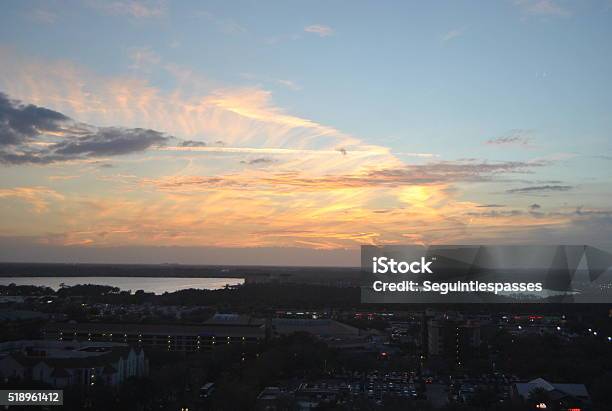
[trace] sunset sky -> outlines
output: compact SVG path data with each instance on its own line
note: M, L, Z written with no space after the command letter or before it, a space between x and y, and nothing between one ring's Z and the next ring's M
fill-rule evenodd
M576 1L538 0L418 2L312 1L180 1L58 1L4 1L0 24L0 261L162 262L228 264L357 265L360 244L554 243L604 245L612 242L612 3L608 0Z

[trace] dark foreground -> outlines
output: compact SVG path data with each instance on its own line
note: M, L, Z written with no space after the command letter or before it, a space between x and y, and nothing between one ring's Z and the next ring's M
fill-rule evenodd
M306 409L345 410L441 409L446 410L516 410L531 409L584 410L609 410L612 403L612 331L610 307L601 305L541 306L516 305L422 306L365 306L359 303L359 291L357 287L270 281L221 290L186 290L158 295L138 291L131 293L111 287L85 285L58 289L6 285L0 287L0 358L1 388L63 388L67 410L127 410L283 410Z

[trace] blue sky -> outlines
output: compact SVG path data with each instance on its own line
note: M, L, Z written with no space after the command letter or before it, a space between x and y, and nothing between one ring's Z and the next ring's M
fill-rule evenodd
M42 195L51 210L62 197L72 207L85 196L116 197L111 189L121 180L126 201L152 201L166 207L178 194L169 192L168 178L183 188L196 177L216 177L241 186L295 173L301 177L281 182L294 188L307 177L327 186L315 201L308 193L295 193L296 224L275 221L283 236L260 238L261 227L251 227L252 242L238 241L234 229L213 228L228 241L212 242L174 232L185 221L172 215L173 238L159 237L162 244L217 247L280 246L327 248L355 247L359 242L396 242L404 238L435 242L436 234L421 236L404 229L388 234L401 218L433 222L451 230L456 240L489 238L490 232L471 235L449 223L466 218L504 218L499 237L550 239L570 237L586 224L584 214L576 222L578 208L608 221L612 156L612 48L612 3L608 1L515 0L492 2L383 2L347 1L269 2L247 1L174 2L172 1L48 2L6 1L0 21L1 91L14 100L52 109L92 127L149 128L174 138L171 148L191 139L208 143L206 152L158 149L99 159L110 167L96 169L89 157L49 164L58 177L48 182L49 168L25 164L6 166L2 185L4 202L20 202ZM312 222L306 209L325 207L331 201L357 203L354 219L383 208L400 214L407 203L423 213L352 229L342 218L322 229L321 240L305 233ZM63 233L59 215L49 210L58 225L39 231L16 224L3 227L2 236L26 238L38 243L50 236L75 239L74 244L109 245L85 234L82 226ZM259 187L252 192L254 203L283 208L288 203L270 199L281 193ZM356 189L352 178L385 174L384 186L392 191L383 193L378 183ZM508 234L508 227L530 223L526 218L538 218L537 233ZM109 226L129 230L130 221L102 221L90 231L109 232ZM270 149L312 149L296 162ZM489 204L506 206L495 215L477 217L473 208ZM114 239L118 244L147 245L142 234ZM181 202L172 205L180 215L202 212ZM423 172L436 174L415 189L414 174ZM337 188L338 178L349 176L353 193ZM335 150L344 153L342 160L316 157ZM33 187L44 188L56 194L22 194ZM400 168L403 174L400 182L386 180ZM542 235L543 218L551 224ZM226 200L218 190L220 210ZM32 148L9 148L23 154ZM88 152L83 156L100 158L102 154ZM363 157L350 159L350 153L362 153ZM508 221L513 212L521 221ZM18 220L28 220L28 215L14 216ZM583 233L574 239L586 241Z
M6 42L25 53L55 59L65 59L94 68L103 75L124 75L134 49L148 48L163 59L196 69L218 84L260 84L272 90L277 104L301 115L402 151L403 141L452 156L468 154L472 149L461 149L461 143L449 148L449 138L478 142L517 129L531 129L545 140L554 140L555 149L584 152L588 148L578 142L584 135L590 139L593 153L610 148L608 136L612 125L608 110L612 105L609 76L612 69L610 46L612 8L608 2L558 2L549 12L529 10L536 2L507 2L496 2L331 2L216 2L144 3L161 14L150 17L135 17L96 6L83 6L83 2L8 2L0 34ZM331 34L323 37L302 30L311 25L329 26ZM172 87L172 79L162 74L153 76L153 82L161 88ZM278 81L292 82L294 88Z

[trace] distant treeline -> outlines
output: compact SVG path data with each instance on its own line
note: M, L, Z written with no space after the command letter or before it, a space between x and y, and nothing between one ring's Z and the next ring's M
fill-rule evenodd
M361 304L359 287L338 287L309 284L246 284L240 287L215 290L187 289L159 295L138 290L126 291L110 285L101 285L85 284L63 287L55 291L48 287L9 284L0 286L0 295L47 296L61 298L80 297L91 303L95 302L113 304L139 304L197 306L214 306L231 310L246 311L253 309L266 310L281 308L319 309L324 308L374 312L393 310L410 311L423 311L429 308L439 311L452 310L476 313L523 313L552 314L556 315L567 314L602 317L608 318L610 306L602 304L433 304L428 306L421 304Z
M355 287L340 288L316 285L276 284L250 284L235 288L229 288L217 290L193 289L187 289L158 295L140 290L127 291L108 285L79 284L79 285L62 287L55 291L48 287L9 284L0 286L0 295L44 296L61 298L72 297L84 297L89 302L94 302L114 304L137 304L150 303L156 305L177 305L192 306L225 305L233 307L248 306L268 307L273 306L298 307L354 307L359 305L359 289Z
M317 267L286 267L264 266L220 266L198 265L162 264L152 265L108 264L11 263L0 263L0 277L132 277L179 277L202 278L239 278L277 276L305 281L311 280L348 281L357 281L359 273L359 268Z

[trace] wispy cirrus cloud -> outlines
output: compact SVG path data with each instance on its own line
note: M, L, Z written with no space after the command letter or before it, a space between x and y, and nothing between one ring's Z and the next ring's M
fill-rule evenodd
M91 3L91 6L105 13L115 15L125 15L137 19L158 18L164 16L166 13L167 9L165 1L161 0L119 0L121 1L99 2L95 2Z
M56 22L58 17L57 13L54 12L47 9L41 8L36 8L28 11L27 17L31 20L38 23L51 24Z
M539 194L553 192L563 192L571 190L575 187L567 185L542 185L540 186L533 186L525 187L510 189L506 190L507 193L512 194Z
M47 211L50 203L57 200L62 200L64 197L57 192L47 187L41 186L29 186L25 187L17 187L5 189L0 189L0 199L17 199L25 202L31 206L36 213L42 213Z
M64 181L71 180L79 178L79 176L77 175L52 175L47 177L49 181Z
M0 48L0 58L8 63L0 67L0 87L15 97L41 105L51 106L65 114L86 122L103 126L139 127L145 123L149 129L160 130L187 139L196 140L195 137L206 136L209 141L220 140L231 146L304 148L316 146L333 148L337 146L350 147L361 142L333 128L308 119L288 114L271 102L271 92L257 87L223 88L211 86L211 82L181 70L172 72L178 82L176 90L164 92L146 82L142 77L105 78L82 68L66 62L26 59L8 50Z
M568 16L571 14L569 10L560 5L557 0L515 0L514 3L525 15L544 17L559 17Z
M447 32L441 36L441 41L443 42L447 42L451 41L460 37L464 34L465 30L464 28L457 28Z
M253 147L228 147L220 144L220 142L216 142L215 145L210 145L204 142L189 141L182 142L180 146L164 146L157 148L162 151L180 151L196 153L230 153L253 154L295 155L311 154L314 155L331 155L338 156L338 154L344 154L349 153L345 150L339 149L296 148ZM387 153L382 149L373 147L371 150L362 149L358 149L352 152L354 154L370 154L374 155L378 154Z
M276 82L292 90L297 91L301 90L302 88L301 86L294 81L285 79L278 79Z
M320 37L326 37L330 36L334 34L334 30L330 27L325 25L319 24L315 24L307 26L304 29L305 32L315 34L319 36Z
M64 162L70 157L90 161L96 171L69 184L90 184L87 195L66 191L64 200L55 199L58 211L49 221L33 218L28 233L61 244L115 245L154 244L223 246L232 247L293 246L319 248L350 248L362 243L375 244L463 240L475 234L490 238L502 233L561 224L567 216L539 217L501 213L495 216L466 215L484 208L463 191L464 187L491 183L502 184L510 176L534 173L549 164L544 161L438 161L435 153L402 152L408 158L401 160L387 147L368 143L329 125L291 113L274 103L271 92L260 87L221 87L185 68L175 67L176 88L164 91L146 81L147 72L134 76L106 77L66 62L22 58L0 48L0 57L7 63L0 66L0 86L13 96L63 115L49 127L77 128L68 140L65 130L36 133L27 140L27 152L34 160L51 162L66 175L79 175L83 165ZM14 208L12 221L24 220L25 211ZM111 155L114 168L103 168ZM168 70L163 58L155 67ZM117 156L129 152L137 154L128 158Z
M140 47L136 48L132 48L128 50L128 55L132 63L130 66L130 68L138 70L143 69L149 69L155 66L160 63L161 57L150 47Z
M244 189L258 190L282 187L299 187L303 190L312 191L329 191L353 188L374 188L379 187L394 188L408 186L422 186L447 184L459 182L475 182L490 181L497 176L509 173L517 173L528 172L529 168L541 166L536 164L517 162L483 163L439 162L422 165L408 165L395 169L377 169L357 174L350 174L311 176L304 172L290 171L273 171L261 174L242 174L234 173L225 175L207 176L175 176L153 180L147 178L141 182L146 185L152 185L162 190L200 191L210 189L237 187Z
M247 31L246 27L234 20L235 19L221 17L209 11L203 10L196 13L197 16L202 17L216 26L218 30L225 34L232 35L246 33Z

